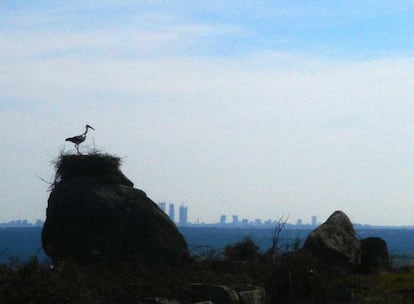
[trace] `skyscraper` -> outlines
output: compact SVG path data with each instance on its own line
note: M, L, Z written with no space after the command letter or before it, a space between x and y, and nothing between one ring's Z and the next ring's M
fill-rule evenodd
M175 207L173 203L170 203L169 206L169 216L172 221L175 222Z
M236 215L234 215L232 216L233 224L238 224L239 223L238 216Z
M159 206L162 211L166 213L166 203L164 202L159 202Z
M220 218L220 224L225 224L226 222L226 215L221 215Z
M180 225L184 225L188 224L188 207L181 205L179 208L179 223Z
M311 218L311 222L312 226L317 226L317 216L312 216Z

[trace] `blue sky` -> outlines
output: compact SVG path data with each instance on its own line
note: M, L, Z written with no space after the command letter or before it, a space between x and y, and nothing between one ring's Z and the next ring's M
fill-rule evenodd
M0 8L3 16L1 24L2 34L6 36L33 34L40 37L55 34L83 37L89 34L120 33L119 41L127 38L138 31L155 35L161 35L165 38L191 31L201 39L189 40L178 49L167 49L162 55L227 56L233 56L264 49L279 51L314 53L319 56L339 56L347 58L364 58L395 55L410 55L413 45L412 16L414 5L406 1L393 1L392 5L387 1L329 1L266 1L225 2L221 1L194 2L185 4L175 1L150 1L144 2L134 1L117 3L116 1L90 1L86 3L73 1L67 3L48 1L38 1L32 4L25 1L5 1ZM87 43L71 45L65 52L63 44L56 55L66 55L76 53L86 55L94 47ZM128 55L128 46L118 45L116 56ZM133 57L138 55L136 50L129 55ZM105 49L101 49L101 55L105 55Z
M93 146L124 157L123 171L155 201L170 201L188 204L191 220L217 221L220 214L239 214L240 218L278 219L283 214L290 214L292 222L301 217L306 223L313 214L323 220L337 209L345 211L355 223L413 225L414 214L410 213L414 191L413 130L414 99L413 16L414 4L406 1L247 1L243 2L221 1L186 2L170 1L35 1L3 1L0 5L0 209L0 221L22 218L33 220L44 217L48 194L47 187L38 177L53 180L53 167L49 164L61 150L74 151L64 138L81 133L87 122L96 128L84 145L84 150Z

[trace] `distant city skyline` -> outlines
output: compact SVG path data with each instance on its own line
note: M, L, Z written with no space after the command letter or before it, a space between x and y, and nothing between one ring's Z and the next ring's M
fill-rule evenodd
M232 228L258 228L275 229L278 223L278 220L271 220L269 219L264 221L260 219L255 219L251 221L247 219L243 219L237 223L229 222L221 222L222 215L218 222L207 223L198 221L194 222L183 220L176 222L177 227L209 227ZM39 228L43 227L44 222L39 219L33 222L31 222L26 219L17 219L6 222L0 222L0 228ZM354 227L358 229L414 229L414 225L399 225L395 226L381 225L373 225L357 223L353 223ZM285 229L313 229L319 226L322 222L317 223L317 225L313 225L310 223L303 222L302 219L297 219L296 223L286 222ZM188 207L181 206L179 207L184 207L184 213L188 212Z
M42 227L44 223L43 221L39 219L34 222L31 222L25 219L16 219L6 222L4 222L0 223L0 228L17 227L23 227L21 228L28 227Z
M161 210L167 214L172 221L178 225L184 226L194 224L210 224L226 226L232 225L237 226L241 225L242 226L250 225L259 226L263 225L266 226L274 226L278 224L278 222L285 222L290 225L303 226L310 226L315 227L323 223L318 221L318 217L315 215L309 215L309 222L303 221L303 219L296 219L296 225L288 216L282 215L276 218L241 218L236 214L231 214L231 216L226 214L222 214L217 216L217 221L205 222L201 222L197 219L196 221L189 221L189 209L187 205L182 202L181 203L177 203L170 201L164 201L157 203ZM179 215L178 220L175 215L176 206L179 206ZM168 211L166 207L166 206L168 206Z

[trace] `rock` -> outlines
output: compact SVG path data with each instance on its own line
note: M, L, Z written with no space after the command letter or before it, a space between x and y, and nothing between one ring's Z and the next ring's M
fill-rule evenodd
M251 285L238 285L236 286L232 286L232 287L238 294L240 298L240 303L243 304L265 304L265 290L264 288Z
M361 240L361 263L360 267L361 271L367 273L376 274L389 269L389 255L388 251L387 244L383 239L376 237L369 237Z
M180 304L177 300L165 299L167 298L159 297L147 297L149 298L145 298L144 302L138 303L141 304Z
M192 294L193 302L198 301L211 301L215 304L240 304L240 300L239 296L235 290L226 286L211 284L207 284L195 283L190 285L190 293Z
M265 292L264 288L259 287L251 285L238 285L230 287L221 285L196 283L190 285L190 292L194 301L198 301L195 303L203 303L226 304L265 304Z
M316 257L322 262L328 264L334 271L345 272L351 271L359 265L361 260L361 252L360 243L356 236L353 226L346 214L341 211L336 211L330 216L326 222L310 233L305 242L303 247L304 251Z
M66 259L72 260L81 264L87 264L94 261L102 261L133 260L151 264L174 264L188 257L189 253L185 240L169 217L142 191L134 188L132 182L127 179L119 169L120 159L112 156L100 154L90 155L62 155L56 165L56 181L49 197L46 218L42 233L42 242L44 250L53 262Z

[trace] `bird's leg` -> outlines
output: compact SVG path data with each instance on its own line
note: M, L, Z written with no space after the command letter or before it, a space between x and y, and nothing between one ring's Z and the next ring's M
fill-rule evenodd
M79 146L80 145L75 144L75 145L78 155L80 155Z

